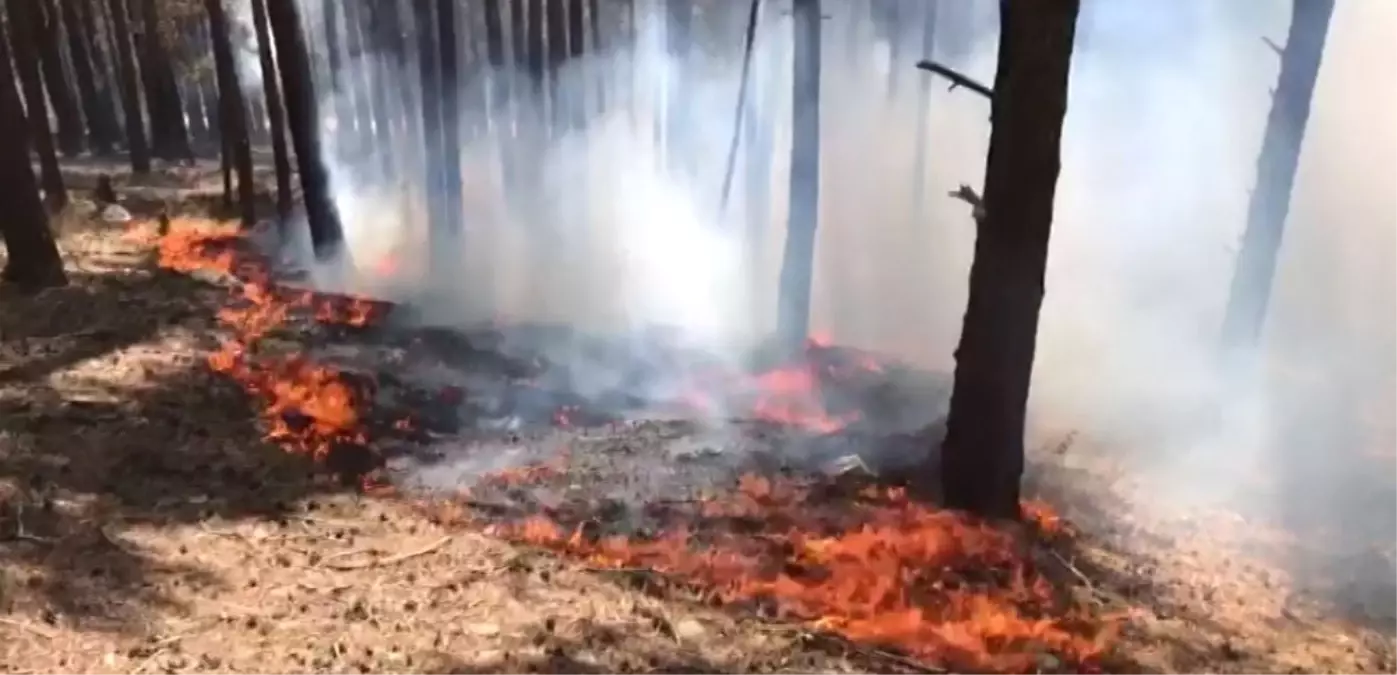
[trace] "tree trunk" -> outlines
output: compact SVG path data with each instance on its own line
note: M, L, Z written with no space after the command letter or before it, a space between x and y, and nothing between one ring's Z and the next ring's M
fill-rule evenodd
M11 67L10 50L4 30L0 30L0 135L0 184L6 187L0 191L0 209L6 216L0 219L0 236L8 253L8 261L0 275L0 279L27 290L34 290L67 284L61 259L51 233L30 159L24 114L15 85L16 79Z
M808 336L814 253L819 214L820 180L821 9L819 0L794 0L793 13L794 44L792 140L790 165L788 222L783 263L779 279L777 336L783 348L795 354Z
M111 39L111 25L103 2L80 3L78 15L82 26L81 33L87 41L92 66L94 70L94 79L101 105L111 117L111 137L114 145L120 146L122 139L122 119L119 93L119 79L113 70L114 54Z
M215 60L215 66L219 87L219 109L220 131L224 146L231 149L232 162L237 173L239 192L238 197L243 227L252 227L256 221L252 155L246 116L246 112L230 39L229 27L222 0L205 0L209 19L209 29Z
M594 55L600 56L604 54L606 47L603 41L601 29L601 15L600 0L588 0L588 12L592 51ZM592 69L594 74L596 94L596 105L595 110L598 117L604 115L606 110L606 87L608 67L595 65Z
M1024 459L1025 414L1034 356L1060 158L1061 132L1067 106L1068 82L1078 1L1029 2L1001 0L998 69L993 87L992 128L988 153L982 212L977 208L977 235L969 283L969 297L956 357L954 384L941 459L941 485L946 506L988 517L1017 518Z
M370 34L377 51L386 55L376 60L378 83L374 90L380 123L379 135L383 144L378 150L385 176L399 176L397 149L402 145L391 141L395 137L415 140L414 131L416 127L408 120L411 116L402 96L389 95L393 88L391 83L400 82L406 65L406 49L402 32L402 19L397 2L384 2L380 0L366 0L369 20L374 27Z
M527 0L527 22L528 70L532 77L533 90L539 99L532 103L541 108L542 104L541 94L546 71L546 55L544 37L544 0Z
M289 1L274 1L267 7L269 20L275 40L289 129L295 151L315 256L323 261L338 253L343 237L339 216L330 190L329 175L322 161L322 143L316 97L311 79L312 67L307 51L297 3Z
M586 12L584 0L569 0L568 15L568 38L569 54L575 61L572 67L572 76L567 78L562 84L561 93L568 114L570 129L579 130L586 126L586 68L582 61L585 50Z
M116 54L128 150L133 173L138 175L149 173L151 166L150 148L147 143L142 112L138 72L132 49L129 17L125 0L108 0L109 10L113 24L112 45Z
M665 42L667 54L671 61L667 86L665 93L665 153L669 169L674 172L686 165L689 160L687 141L691 132L685 97L687 66L691 45L693 14L693 0L665 0Z
M742 121L746 148L744 164L746 184L745 201L750 253L755 258L760 252L760 244L767 228L770 209L770 196L774 125L769 84L771 80L772 60L768 51L757 49L754 44L752 70L749 74L751 81L747 86L748 95ZM769 6L757 10L769 12ZM758 16L758 26L762 25L762 18Z
M355 117L350 98L344 91L343 57L341 47L341 35L339 25L339 6L344 0L322 0L321 11L325 41L327 80L331 106L335 119L334 136L341 139L352 137L357 131L358 121Z
M292 211L292 182L289 152L286 142L285 116L279 86L278 65L273 56L271 38L265 0L251 0L252 17L257 41L264 97L273 152L275 180L277 187L277 210L280 222L283 226L287 223Z
M914 157L914 188L915 212L919 217L924 212L926 191L927 158L928 150L927 145L930 122L928 118L932 93L930 74L921 74L917 99L917 109ZM928 0L923 5L924 19L921 52L921 59L934 59L938 4L938 0Z
M346 54L349 58L344 62L345 70L342 80L348 90L344 95L349 101L351 114L355 122L356 132L355 136L356 146L360 153L372 153L376 145L375 115L370 93L372 87L370 75L373 69L372 55L365 49L364 28L364 17L359 0L342 0ZM388 144L386 139L378 147L382 148Z
M116 122L110 99L103 90L99 89L94 67L94 56L101 52L96 47L98 37L87 29L90 25L81 18L78 0L60 0L63 21L67 29L68 45L79 92L87 122L94 151L100 154L109 154L117 140Z
M438 52L438 103L441 128L441 140L438 159L440 174L441 204L441 231L453 239L460 236L462 232L463 189L462 185L459 97L461 81L458 61L455 0L437 0ZM439 262L455 263L453 258ZM455 250L453 246L439 252Z
M1256 186L1251 195L1246 226L1231 287L1223 327L1224 346L1228 349L1249 349L1258 345L1266 316L1304 137L1335 0L1292 0L1292 19L1286 45L1282 53L1278 85L1273 95L1258 162Z
M65 73L61 40L61 26L57 8L52 0L37 0L30 16L32 29L36 38L41 71L57 123L57 147L66 156L76 156L84 150L84 127L77 103Z
M165 45L159 29L160 23L157 0L141 0L143 29L141 37L142 51L141 67L147 82L147 94L151 115L153 149L156 156L166 160L193 160L193 155L175 73L169 51Z
M567 35L566 0L546 0L547 15L546 19L547 47L548 58L547 63L548 93L550 114L550 128L555 137L561 135L566 127L568 118L563 85L560 70L567 57Z
M10 12L9 30L13 46L14 65L19 70L18 79L23 89L29 133L40 162L42 185L46 200L51 208L58 209L66 206L68 200L63 177L57 158L50 123L43 81L40 75L37 48L32 40L33 33L24 27L34 26L34 19L30 13L35 7L30 2L11 2L7 5Z

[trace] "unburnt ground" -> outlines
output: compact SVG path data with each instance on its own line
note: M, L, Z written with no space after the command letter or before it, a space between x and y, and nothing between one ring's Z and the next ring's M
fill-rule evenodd
M4 344L0 395L0 666L9 671L468 672L634 672L887 671L907 668L895 656L849 646L770 619L709 606L688 590L642 572L608 571L484 536L403 500L360 497L319 476L303 462L266 443L241 390L206 370L203 361L220 333L212 314L224 300L218 288L151 268L148 249L110 230L80 228L63 241L74 285L33 298L5 297L0 315ZM1242 564L1208 540L1151 539L1150 533L1170 529L1151 522L1120 522L1105 460L1089 459L1090 470L1064 470L1058 447L1040 452L1041 490L1095 536L1081 536L1034 549L1060 581L1103 612L1130 611L1112 668L1158 671L1391 671L1391 636L1361 631L1294 602L1282 576L1267 567ZM1207 516L1200 528L1217 528L1217 516Z

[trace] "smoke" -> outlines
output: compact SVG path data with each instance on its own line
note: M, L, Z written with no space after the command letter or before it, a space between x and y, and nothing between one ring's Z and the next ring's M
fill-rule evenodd
M1031 408L1037 434L1077 429L1148 478L1137 501L1142 511L1203 502L1237 508L1267 521L1318 523L1393 549L1393 413L1397 383L1397 307L1393 279L1397 231L1397 127L1397 6L1378 2L1338 3L1305 141L1265 337L1262 378L1242 386L1220 382L1214 353L1279 60L1261 38L1284 42L1290 1L1220 3L1207 0L1086 0L1080 22ZM395 150L400 168L389 181L371 169L374 153L332 144L326 154L355 269L345 283L385 297L415 300L433 324L551 323L625 335L662 325L687 344L735 361L772 331L784 225L790 112L791 24L787 4L773 1L762 16L753 82L754 105L775 121L769 181L756 180L740 162L735 203L720 213L718 194L737 92L743 3L728 3L715 43L679 64L666 53L659 3L641 1L636 44L562 66L562 111L598 106L597 86L605 85L608 112L557 134L550 97L535 96L521 70L478 68L462 88L463 234L451 270L429 267L419 138ZM868 24L864 3L824 3L822 192L812 329L843 343L883 352L937 371L950 372L964 308L974 232L966 206L943 196L957 185L982 181L989 130L987 100L933 81L928 117L916 118L925 74L911 70L920 37L903 27L903 62L891 63L890 36ZM954 2L941 21L937 59L985 83L994 80L996 2ZM346 88L320 101L327 120L370 72L390 74L394 97L414 116L420 101L415 67L372 52L344 58ZM521 93L507 106L466 96L494 81ZM928 125L927 176L916 181L916 128ZM672 100L683 100L684 128L665 128ZM311 32L324 34L313 3L302 2ZM256 82L256 53L240 60L244 77ZM889 97L890 69L906 69ZM769 203L746 203L765 190Z

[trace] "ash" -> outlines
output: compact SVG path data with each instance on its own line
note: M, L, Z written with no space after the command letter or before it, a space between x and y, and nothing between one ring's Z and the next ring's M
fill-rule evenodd
M840 366L869 356L839 347L812 348L801 365L818 374L810 395L827 414L852 421L836 430L821 432L752 415L750 392L738 385L712 385L709 374L733 367L716 356L680 346L657 331L619 337L588 335L564 327L538 326L460 330L414 326L401 319L375 327L318 326L312 357L374 382L371 427L399 432L375 434L394 484L422 493L469 493L510 508L557 510L584 500L632 508L691 500L729 488L740 474L886 477L926 463L943 434L950 379L884 362L877 368L853 370ZM566 467L545 478L535 470L526 486L498 484L502 474L562 462ZM718 405L695 406L691 399L695 390Z

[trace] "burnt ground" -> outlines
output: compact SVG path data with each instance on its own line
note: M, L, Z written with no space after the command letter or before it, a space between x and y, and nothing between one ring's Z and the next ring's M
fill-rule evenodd
M205 362L224 332L215 316L227 293L218 283L157 269L148 244L125 237L122 230L69 218L60 224L72 285L33 297L0 298L0 670L116 672L890 672L928 667L890 651L840 640L758 607L715 606L702 590L639 570L618 570L489 534L481 526L536 512L629 535L659 526L705 494L730 492L735 475L755 470L774 475L848 469L848 447L926 447L933 428L873 440L865 429L822 440L750 422L714 426L678 419L602 423L575 409L565 425L506 419L486 407L434 405L431 387L383 384L376 393L385 409L410 408L418 419L414 430L383 441L395 479L430 490L473 487L454 509L424 508L423 491L365 494L265 440L255 401ZM1259 529L1228 513L1190 512L1191 529L1132 515L1109 451L1057 437L1034 453L1034 490L1061 510L1078 534L1033 540L1030 551L1064 592L1099 616L1122 616L1123 627L1105 667L1113 671L1390 672L1394 669L1393 629L1382 621L1359 621L1298 590L1286 569L1252 560L1229 544ZM448 348L406 351L459 358L457 337L435 333L381 335L319 327L277 335L285 349L300 346L352 370L407 373L375 362L423 342L446 341ZM551 468L500 481L492 471L530 465L535 458ZM499 427L463 434L462 409ZM510 408L545 411L562 402L545 396L543 404ZM531 367L502 356L500 368ZM869 481L855 469L841 480ZM564 444L573 450L550 466Z

